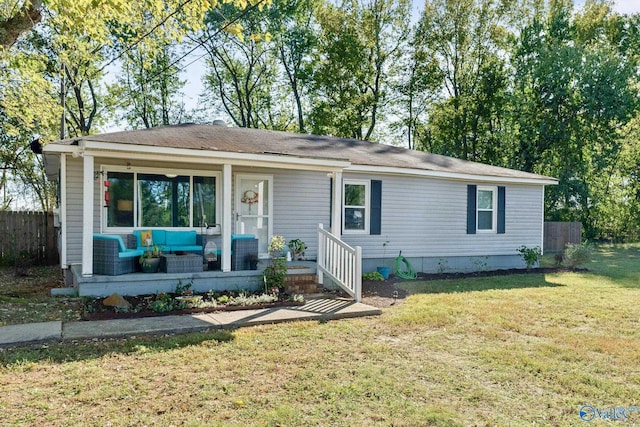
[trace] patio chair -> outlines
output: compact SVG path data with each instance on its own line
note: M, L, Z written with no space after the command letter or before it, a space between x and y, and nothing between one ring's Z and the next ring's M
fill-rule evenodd
M120 236L94 234L93 239L93 270L94 274L109 275L119 275L136 272L138 264L138 260L142 252L135 249L128 249Z

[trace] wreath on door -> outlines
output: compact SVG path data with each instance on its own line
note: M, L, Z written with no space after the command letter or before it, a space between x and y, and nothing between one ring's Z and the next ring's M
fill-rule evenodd
M243 196L241 200L242 203L250 205L250 206L259 202L259 197L258 193L252 190L246 190L243 194Z

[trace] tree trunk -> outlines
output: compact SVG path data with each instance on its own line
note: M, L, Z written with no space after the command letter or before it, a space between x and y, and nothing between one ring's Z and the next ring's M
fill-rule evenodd
M19 13L3 22L0 22L0 46L7 48L8 47L12 46L22 33L30 30L36 23L40 22L42 17L40 9L42 5L42 0L31 0L27 5L23 6Z

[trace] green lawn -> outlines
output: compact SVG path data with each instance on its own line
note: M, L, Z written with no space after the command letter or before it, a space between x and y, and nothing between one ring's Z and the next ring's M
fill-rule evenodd
M640 386L640 245L599 247L588 272L539 275L520 275L450 281L402 283L413 294L378 317L322 323L307 322L248 328L236 331L154 338L134 338L101 342L73 343L0 351L0 425L234 425L269 426L466 425L584 425L578 414L584 404L602 408L639 406ZM640 413L630 413L627 422L640 424Z

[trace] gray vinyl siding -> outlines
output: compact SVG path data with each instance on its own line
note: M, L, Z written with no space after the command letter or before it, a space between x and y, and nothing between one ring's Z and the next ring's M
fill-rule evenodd
M67 156L66 194L67 198L66 204L67 246L67 261L68 265L82 263L82 232L83 222L82 201L83 197L82 188L82 171L83 159Z
M317 228L319 223L323 223L326 229L329 225L330 211L330 180L325 173L288 170L274 171L274 213L273 230L274 234L283 235L287 242L293 239L300 239L306 243L309 248L305 253L306 258L316 259L317 255Z
M317 225L322 222L328 228L330 215L330 181L326 174L321 172L233 167L233 173L252 173L273 175L274 194L273 199L273 233L284 236L286 240L299 239L303 240L309 248L304 255L308 258L315 259L317 255ZM70 157L68 163L67 180L68 214L68 259L70 264L82 262L82 159L74 159ZM94 179L94 232L99 233L103 203L101 187L101 179ZM94 171L99 171L102 163L97 158ZM161 166L158 164L143 163L134 166ZM189 165L184 165L188 169L197 169ZM119 162L106 162L112 165Z
M542 246L543 186L498 184L506 187L506 234L486 233L466 234L467 199L467 184L484 184L475 182L452 181L417 177L379 176L345 174L345 179L382 179L382 231L380 236L343 234L343 240L349 244L363 246L363 258L394 258L401 251L405 257L431 257L513 255L517 254L516 249L521 246ZM389 241L385 249L382 244Z
M440 257L517 255L516 249L521 246L542 246L543 186L503 184L506 188L506 234L466 234L467 185L484 183L401 176L344 173L344 179L382 180L382 212L381 235L363 235L343 234L342 239L349 244L362 246L364 258L393 258L401 251L407 257ZM305 254L310 260L317 257L317 225L322 222L328 229L330 218L330 181L325 172L260 168L234 167L233 173L273 174L274 193L273 198L273 234L283 235L287 241L297 238L303 240L309 247ZM67 164L67 259L69 264L80 263L82 259L82 159L69 156ZM103 204L100 179L94 179L94 232L100 232L101 210ZM162 165L145 163L132 166L160 166ZM94 171L99 171L101 162L97 159ZM199 169L185 164L186 169ZM389 241L385 251L382 243ZM220 170L218 165L211 170ZM118 164L115 160L107 164Z

